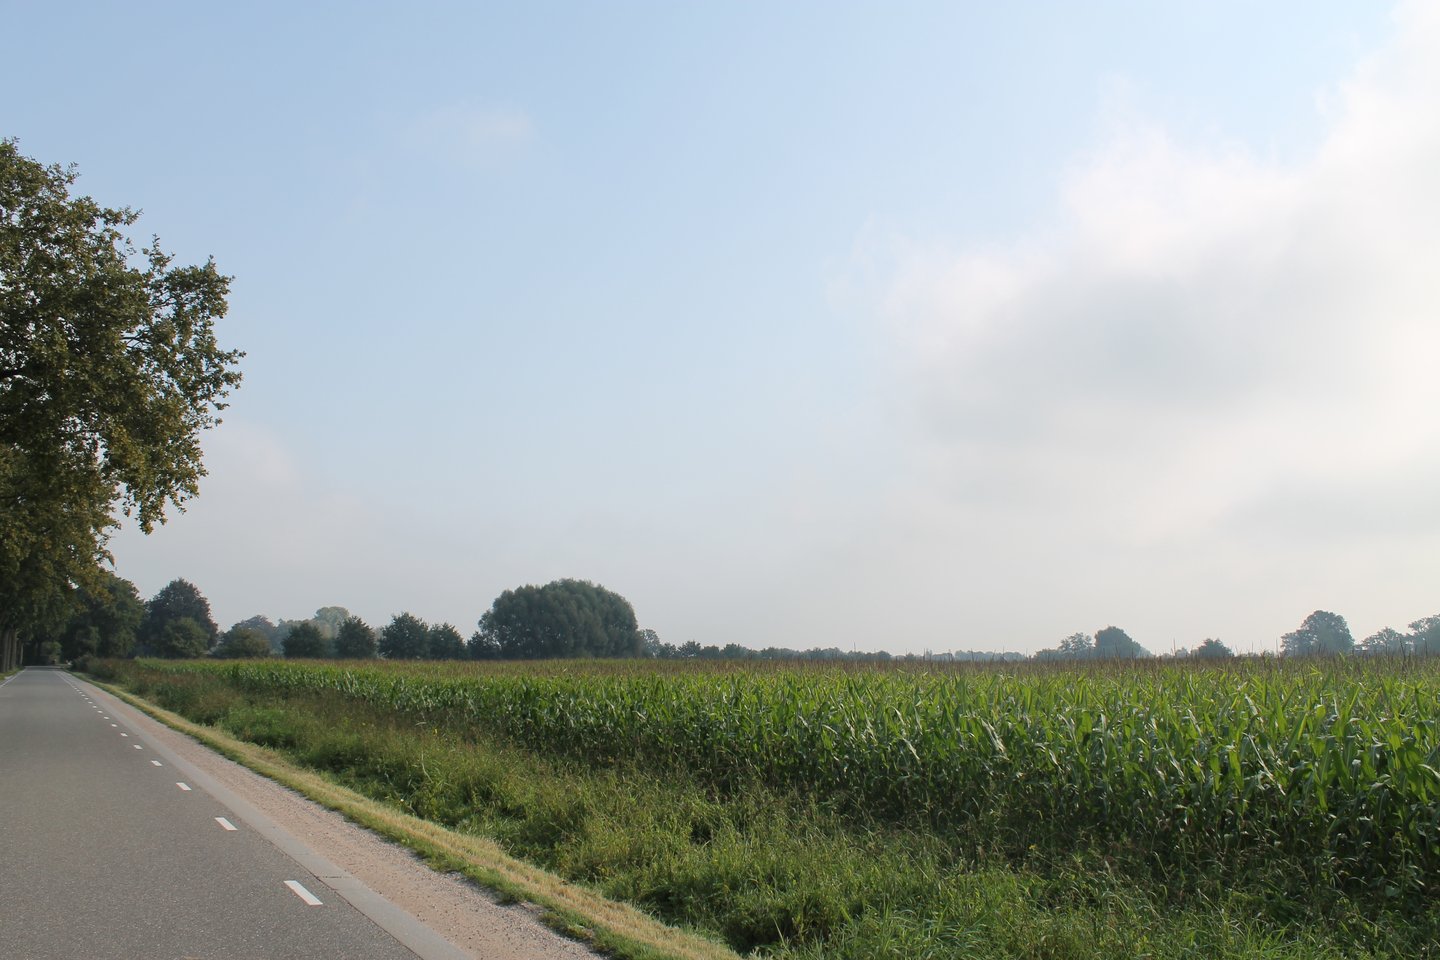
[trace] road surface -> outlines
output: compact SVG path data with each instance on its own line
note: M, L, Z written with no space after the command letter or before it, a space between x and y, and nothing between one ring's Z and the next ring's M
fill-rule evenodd
M353 958L360 960L449 960L470 956L372 892L217 785L150 735L138 715L63 671L30 668L0 684L0 955L10 960L105 960L109 958Z

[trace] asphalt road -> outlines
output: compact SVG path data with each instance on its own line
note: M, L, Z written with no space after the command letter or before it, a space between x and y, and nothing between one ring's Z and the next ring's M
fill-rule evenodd
M355 958L359 960L434 960L458 956L457 951L336 870L216 785L207 789L206 778L126 721L130 709L62 671L30 668L0 685L0 956L10 960L91 960L157 958Z

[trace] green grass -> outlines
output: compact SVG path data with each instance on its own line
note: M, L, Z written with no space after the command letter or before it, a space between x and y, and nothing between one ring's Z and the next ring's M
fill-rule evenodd
M1436 722L1440 672L1430 663L1254 665L1199 671L1171 668L914 672L795 669L659 669L614 665L186 664L112 664L115 678L169 708L274 748L386 803L441 824L495 838L506 851L678 924L721 937L737 950L772 957L1414 957L1435 953Z

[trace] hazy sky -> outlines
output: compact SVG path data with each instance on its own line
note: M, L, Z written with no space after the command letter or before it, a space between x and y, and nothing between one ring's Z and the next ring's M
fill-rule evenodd
M126 530L112 542L118 569L148 596L179 575L201 587L222 627L255 612L292 619L338 603L380 625L402 609L469 631L500 590L570 576L617 590L666 641L894 650L1033 649L1114 623L1156 652L1214 635L1240 649L1266 648L1316 607L1346 615L1357 638L1440 610L1440 6L1326 2L1163 4L1136 2L308 4L1 3L0 132L37 160L78 164L81 193L144 210L139 231L191 263L212 254L235 283L221 342L246 350L245 382L205 446L210 474L188 511L148 538Z

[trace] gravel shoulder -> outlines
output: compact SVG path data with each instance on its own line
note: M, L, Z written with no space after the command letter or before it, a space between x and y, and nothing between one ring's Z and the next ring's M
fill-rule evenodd
M435 872L410 850L382 838L300 794L226 758L193 739L170 728L99 689L96 695L112 703L138 730L251 805L289 835L443 938L465 955L486 960L593 960L600 955L544 926L533 909L522 905L503 905L485 891L459 877Z

